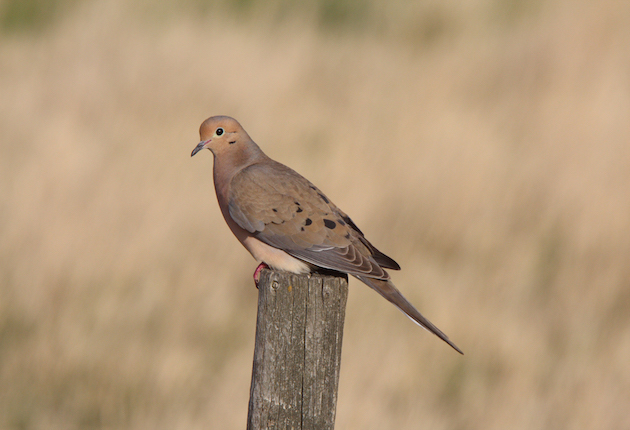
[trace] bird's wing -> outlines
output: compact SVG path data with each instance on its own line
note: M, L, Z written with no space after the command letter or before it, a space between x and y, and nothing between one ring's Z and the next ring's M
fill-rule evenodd
M229 214L238 225L251 233L262 242L282 250L299 259L320 267L360 276L387 280L389 276L383 268L399 269L398 264L371 245L348 216L338 208L315 186L293 170L268 158L268 160L245 167L233 177L230 183L229 198Z

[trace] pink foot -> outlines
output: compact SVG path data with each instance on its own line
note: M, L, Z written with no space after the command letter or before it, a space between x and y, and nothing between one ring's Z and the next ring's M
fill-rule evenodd
M254 278L256 288L258 289L258 285L260 278L260 272L264 269L268 269L269 267L268 265L263 262L264 263L260 263L256 269L253 275L253 280Z

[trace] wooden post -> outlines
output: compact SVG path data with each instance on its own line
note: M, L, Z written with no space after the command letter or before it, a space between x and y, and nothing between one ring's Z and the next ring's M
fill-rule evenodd
M252 430L280 429L303 430L332 430L334 426L340 366L342 338L348 289L347 277L338 277L315 274L311 275L298 275L264 269L260 272L257 324L247 429Z

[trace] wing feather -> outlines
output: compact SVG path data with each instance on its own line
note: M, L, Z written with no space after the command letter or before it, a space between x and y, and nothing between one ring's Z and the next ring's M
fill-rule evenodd
M392 259L376 249L364 236L348 216L335 205L315 186L293 170L271 159L262 164L254 164L242 170L234 176L230 185L229 198L229 213L237 224L268 245L278 248L299 259L320 267L360 276L389 280L389 276L382 268L400 269L398 264Z

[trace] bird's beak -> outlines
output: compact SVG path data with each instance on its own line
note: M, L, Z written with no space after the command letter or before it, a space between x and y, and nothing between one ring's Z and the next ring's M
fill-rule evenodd
M195 155L198 152L205 148L205 145L211 140L205 140L207 141L202 141L197 144L197 145L193 150L191 154L191 157Z

